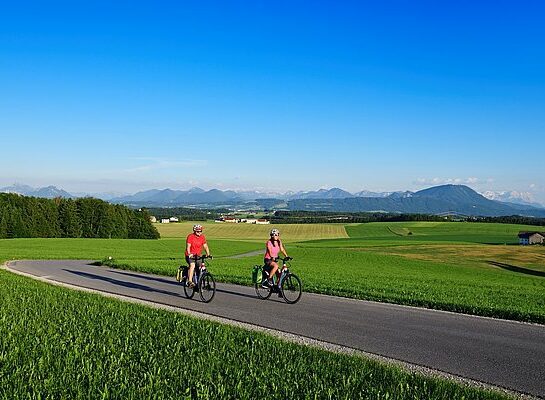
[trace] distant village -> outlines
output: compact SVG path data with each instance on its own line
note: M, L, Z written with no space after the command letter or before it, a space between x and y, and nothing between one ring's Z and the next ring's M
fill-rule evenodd
M270 221L266 219L248 218L225 217L221 217L214 220L215 223L237 223L258 224L270 224ZM150 221L153 223L157 223L157 222L165 224L168 223L175 223L179 222L179 218L176 217L162 218L159 220L154 216L150 216Z

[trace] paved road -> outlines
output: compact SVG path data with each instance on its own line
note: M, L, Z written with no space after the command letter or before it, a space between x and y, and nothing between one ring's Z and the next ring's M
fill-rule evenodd
M208 304L183 297L183 289L173 278L157 276L88 265L85 261L64 261L19 261L10 263L10 268L57 281L206 313L344 346L422 366L523 393L545 398L545 326L493 319L387 304L346 299L305 293L299 303L291 306L274 297L266 301L257 300L253 288L219 283L214 301ZM273 319L269 316L274 312L278 317Z

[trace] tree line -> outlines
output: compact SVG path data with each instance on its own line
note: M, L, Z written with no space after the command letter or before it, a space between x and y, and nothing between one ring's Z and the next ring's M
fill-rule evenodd
M511 215L513 216L489 217L472 217L467 220L470 222L481 222L498 223L515 224L526 225L545 226L545 218L525 217L526 216Z
M479 217L443 216L427 214L409 214L369 212L349 213L343 213L323 211L276 211L271 218L271 223L277 224L288 223L354 223L377 222L395 222L418 221L430 221L434 222L457 221L496 223L545 226L545 218L541 218L527 217L514 215L510 216L492 217Z
M132 210L122 205L114 205L96 198L86 198L70 199L60 198L50 199L30 197L9 193L0 193L0 238L31 238L35 237L52 238L117 238L140 239L156 239L161 236L149 220L149 215L146 211Z
M309 223L355 223L378 222L393 222L416 221L446 221L451 217L444 217L435 215L419 214L409 214L369 212L343 213L322 211L276 211L270 219L272 223L276 224L289 223L296 223L300 224Z

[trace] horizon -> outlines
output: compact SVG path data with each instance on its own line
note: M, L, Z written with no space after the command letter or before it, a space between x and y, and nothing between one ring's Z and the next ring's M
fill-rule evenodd
M19 182L35 187L55 186L71 193L137 192L161 187L184 191L196 186L208 190L310 191L338 187L351 193L366 190L374 192L416 191L445 184L463 184L478 192L528 192L537 203L545 204L545 165L539 140L545 130L545 35L541 21L545 5L537 2L478 4L464 1L453 4L395 2L391 4L323 2L309 6L282 1L269 4L238 2L137 3L128 6L100 1L84 5L67 2L6 4L0 17L0 131L4 151L0 160L0 188Z
M262 191L253 189L226 189L194 187L178 189L167 187L160 187L134 192L120 192L113 190L106 192L76 192L67 190L64 188L53 185L48 185L41 187L35 187L17 182L4 187L0 186L0 191L16 187L22 187L29 188L35 191L52 188L53 189L66 191L69 195L78 197L89 196L102 196L109 195L107 200L111 200L123 197L130 197L137 194L152 191L157 191L161 192L167 190L179 192L188 192L197 189L207 193L212 190L231 191L238 193L257 193L269 196L284 196L299 195L323 191L340 190L346 192L355 197L369 197L364 195L360 195L361 191L379 195L398 193L416 193L428 189L447 186L462 186L474 191L484 197L493 200L504 202L512 202L537 206L544 208L545 204L539 202L532 198L530 192L518 192L514 191L508 192L490 192L492 191L480 192L465 184L450 183L425 187L417 191L401 190L378 192L371 191L364 189L357 191L349 191L341 187L321 188L310 190L303 190L279 192L269 191ZM502 199L497 196L509 194L509 199L506 198Z

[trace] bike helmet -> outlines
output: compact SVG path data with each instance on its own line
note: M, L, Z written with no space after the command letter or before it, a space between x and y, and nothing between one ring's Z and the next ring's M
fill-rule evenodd
M202 231L203 229L202 225L198 224L197 224L193 226L193 232Z
M271 236L276 235L280 235L280 234L279 230L275 228L276 229L272 229L270 232L270 234Z

